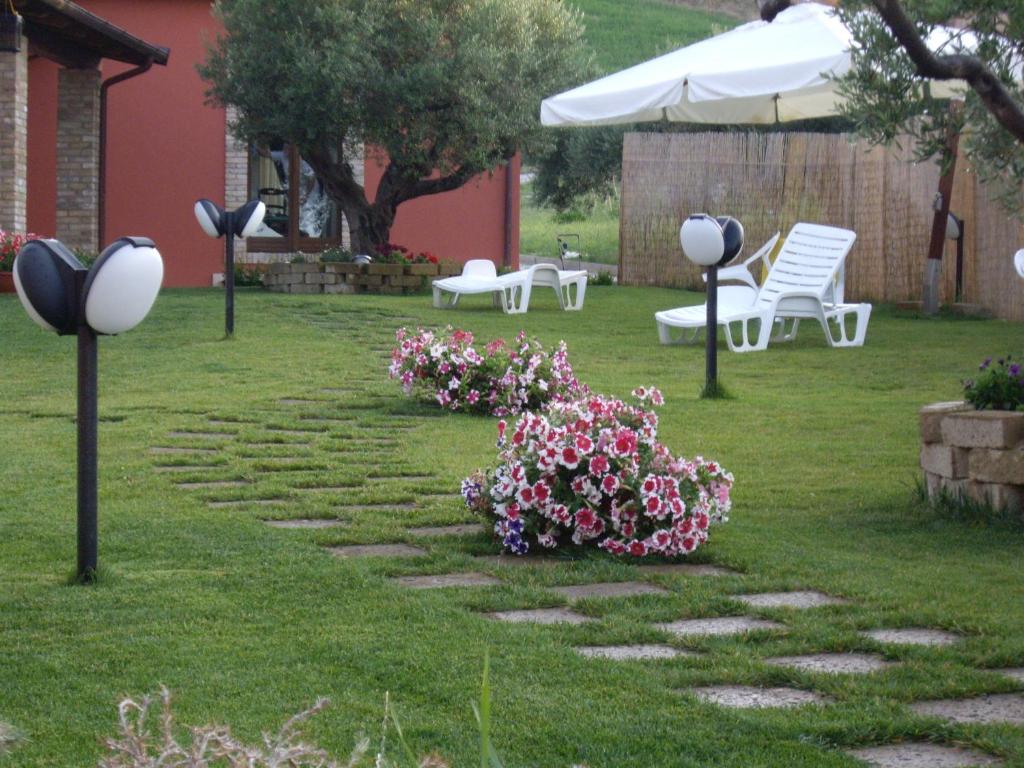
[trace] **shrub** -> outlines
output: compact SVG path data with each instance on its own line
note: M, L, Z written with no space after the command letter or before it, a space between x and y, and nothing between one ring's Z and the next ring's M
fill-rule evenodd
M979 375L973 380L963 381L965 400L978 410L992 409L1014 411L1024 403L1024 376L1020 364L1012 362L1011 355L997 360L993 366L991 357L986 359L979 367Z
M388 377L400 380L406 394L411 395L417 387L431 393L440 405L453 411L463 411L503 416L527 410L535 410L552 401L578 398L588 390L573 375L564 342L560 343L556 351L549 354L536 339L528 339L523 331L519 333L511 345L500 338L477 350L472 332L454 330L449 326L444 332L438 333L420 328L414 335L403 327L396 332L397 347L393 351Z
M353 261L354 255L350 250L337 246L324 250L320 255L318 260L322 263L348 263Z
M234 264L234 281L235 285L240 287L251 286L262 286L262 281L263 273L260 267L252 265Z
M508 553L526 554L533 544L550 549L566 543L595 546L616 555L668 557L690 553L707 540L710 523L727 521L733 477L712 460L675 458L657 439L658 416L651 410L594 394L573 402L553 401L545 413L523 413L508 436L505 420L498 423L499 466L489 473L479 472L463 481L462 492L467 508L493 520L495 533ZM632 392L641 405L660 405L663 401L659 390L640 388Z
M591 285L596 286L610 286L615 285L615 279L610 271L606 270L600 270L597 274L591 281Z
M0 228L0 271L12 271L14 261L18 253L25 243L39 236L31 233L24 234L20 234L10 231L6 231Z
M373 259L379 263L414 264L438 264L440 259L428 251L414 253L404 246L388 243L377 246Z

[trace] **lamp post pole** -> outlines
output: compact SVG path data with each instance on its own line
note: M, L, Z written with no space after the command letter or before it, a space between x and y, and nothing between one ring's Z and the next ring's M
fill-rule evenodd
M80 311L77 333L77 353L78 371L77 394L77 439L78 461L77 484L77 577L82 583L94 580L98 564L98 403L97 371L98 345L97 335L86 322L83 307ZM82 270L75 273L76 290L81 297L87 272Z
M225 212L225 251L226 255L225 262L225 289L226 293L225 318L225 335L229 337L233 336L234 328L234 230L235 224L233 212Z
M707 279L706 321L706 381L705 390L710 393L714 393L717 389L717 296L718 268L717 264L708 266Z

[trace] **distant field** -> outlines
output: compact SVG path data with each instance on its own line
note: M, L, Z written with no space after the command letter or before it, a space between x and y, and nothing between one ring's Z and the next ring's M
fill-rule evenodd
M531 191L532 184L526 183L521 186L520 231L520 253L553 257L557 256L556 235L560 233L575 233L580 235L580 242L584 260L609 264L618 264L619 225L619 206L617 198L607 204L597 206L591 215L584 221L560 223L555 220L555 210L545 207L539 207L534 203Z

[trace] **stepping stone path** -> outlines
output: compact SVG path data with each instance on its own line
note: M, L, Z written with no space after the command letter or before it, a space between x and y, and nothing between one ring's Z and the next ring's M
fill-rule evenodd
M284 503L288 500L281 498L261 498L259 499L243 499L235 500L213 501L208 502L209 508L224 508L254 505L259 506L270 506Z
M875 655L856 653L823 653L819 654L769 658L765 659L765 663L774 666L794 668L809 672L815 672L833 674L865 674L890 667L894 664Z
M658 628L680 637L691 636L719 636L740 634L752 631L786 629L785 625L775 622L747 616L733 616L682 620L654 625Z
M237 480L235 481L216 481L194 482L185 482L175 483L176 487L183 490L191 490L219 488L241 487L251 484L247 481L243 481Z
M734 685L722 685L688 689L683 692L691 694L704 701L731 708L788 708L817 703L825 703L830 700L826 697L810 691L783 687L764 688Z
M1024 668L1013 668L1009 669L1002 669L992 670L992 671L1012 678L1021 682L1024 682Z
M380 503L350 504L342 504L336 505L337 509L345 511L352 511L356 512L361 511L392 510L413 510L417 508L416 502L382 502Z
M484 614L493 619L513 623L555 624L559 623L582 624L596 620L563 608L550 608L544 609L514 610Z
M167 473L187 473L209 471L207 470L220 468L220 465L158 465L154 467L156 472Z
M908 707L919 715L939 717L957 723L1001 723L1024 724L1024 694L993 694L966 699L927 701L913 703Z
M149 448L149 454L160 455L190 454L203 453L210 454L219 452L216 448L196 447L190 447L158 446Z
M752 607L765 608L775 608L786 607L798 609L806 609L820 606L849 604L846 600L830 596L820 592L812 591L795 591L791 592L766 593L743 595L733 595L729 598L742 602Z
M329 402L325 400L319 400L299 398L285 398L277 400L279 404L287 406L301 406L323 404Z
M707 564L695 564L683 563L681 564L665 564L636 566L646 574L652 574L677 575L700 577L738 576L743 574L728 568Z
M637 660L666 659L680 657L694 657L699 655L693 652L677 649L671 646L660 644L648 644L646 645L590 646L575 647L575 651L580 655L590 658L600 658L614 660Z
M501 580L487 575L472 572L402 577L393 580L403 586L414 589L429 589L453 587L464 587L493 586L502 584Z
M234 433L212 432L176 431L168 432L168 437L175 438L192 438L216 440L229 439L235 437Z
M1002 765L1003 761L988 754L977 750L926 743L901 743L847 750L846 753L876 768L964 768Z
M421 548L403 544L381 544L377 545L352 545L332 547L327 548L330 553L340 558L359 557L420 557L428 555L427 551Z
M321 529L344 526L348 524L348 521L337 519L269 519L262 522L271 527L285 529Z
M893 644L933 646L945 646L954 644L961 639L959 635L941 630L922 628L908 628L904 629L879 629L860 632L862 636L870 638L882 643Z
M548 588L553 592L557 593L571 600L576 600L596 597L603 598L611 598L653 594L658 595L670 594L668 591L657 586L641 582L614 582L610 583L596 583Z
M567 563L572 561L552 557L538 556L522 556L501 554L501 555L478 556L474 558L475 560L492 565L513 566L523 567L524 566L532 566L549 567Z
M474 535L482 533L486 530L481 524L460 524L458 525L410 528L406 530L410 535L422 537Z

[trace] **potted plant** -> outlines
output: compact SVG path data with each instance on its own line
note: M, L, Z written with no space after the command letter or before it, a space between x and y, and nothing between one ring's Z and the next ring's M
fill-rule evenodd
M14 261L19 251L26 242L38 236L30 233L22 235L14 232L9 232L0 228L0 293L11 293L15 291L12 269Z

